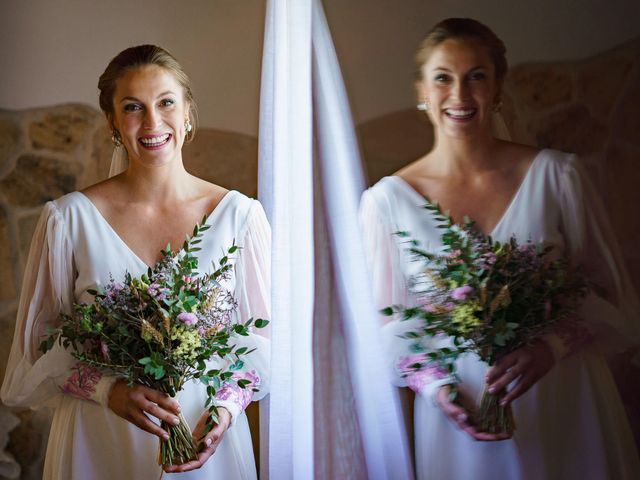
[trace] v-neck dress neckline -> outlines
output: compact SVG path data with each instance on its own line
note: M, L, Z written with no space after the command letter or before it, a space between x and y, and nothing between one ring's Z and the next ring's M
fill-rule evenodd
M139 264L144 266L145 270L149 268L153 268L153 266L147 264L124 240L121 236L104 216L94 203L84 193L77 191L79 197L94 212L99 221L112 235L131 255ZM218 207L221 207L237 192L233 190L229 190L216 205L211 212L207 215L204 223L209 226L212 226L217 217L217 213L223 209Z
M511 214L519 200L523 195L523 191L525 191L533 176L534 169L536 169L544 150L538 152L534 157L519 185L498 221L487 235L494 237L501 227L506 221ZM422 195L405 180L401 176L393 175L386 178L391 179L401 186L401 189L405 191L411 196L420 200L423 204L429 198Z

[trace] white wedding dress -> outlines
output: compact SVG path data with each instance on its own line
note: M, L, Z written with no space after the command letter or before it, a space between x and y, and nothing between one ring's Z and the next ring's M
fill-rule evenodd
M498 442L477 442L454 426L433 403L433 395L438 387L450 380L433 378L421 382L399 376L398 362L409 354L409 341L398 338L398 334L410 329L406 323L395 318L383 327L390 363L399 386L421 385L415 399L415 454L418 479L427 480L535 480L628 480L640 478L640 461L621 401L602 352L626 345L627 340L638 341L638 303L620 258L604 211L593 189L582 173L574 156L551 150L542 150L536 157L502 218L491 233L493 238L503 241L514 235L520 241L544 242L585 265L596 283L607 288L604 296L588 295L580 315L595 339L559 360L549 373L513 404L517 427L513 440ZM441 249L440 232L429 212L423 208L424 199L399 176L385 177L363 194L361 218L378 307L413 304L406 280L419 268L420 262L412 262L405 239L393 234L398 231L408 231L426 250L435 252ZM459 388L476 400L481 395L487 366L473 354L458 360ZM573 340L564 333L555 339L569 351Z
M112 275L116 281L128 272L137 277L149 268L120 238L88 198L78 191L46 204L35 232L25 274L14 339L2 391L2 399L7 405L36 407L44 405L54 409L44 468L44 478L57 480L118 479L144 480L160 478L161 469L157 464L159 439L117 416L106 406L113 377L87 376L79 381L76 360L60 346L42 355L37 348L49 326L55 326L59 311L69 312L74 302L92 302L87 290L107 283ZM200 271L209 271L234 241L239 247L233 277L227 286L238 301L237 320L244 321L250 318L269 318L270 290L270 229L260 204L236 191L229 191L205 221L211 228L204 233L198 254ZM181 474L165 474L163 478L198 479L253 479L257 477L249 427L243 410L251 394L225 385L216 403L229 409L234 420L215 453L201 469ZM267 327L237 341L258 348L245 362L245 374L259 376L259 392L252 395L256 401L268 393L270 346ZM185 418L193 428L204 409L206 393L203 385L190 381L180 393L179 398Z

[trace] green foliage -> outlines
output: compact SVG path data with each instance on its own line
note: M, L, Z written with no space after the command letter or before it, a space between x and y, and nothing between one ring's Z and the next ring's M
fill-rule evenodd
M72 314L60 314L60 327L50 331L40 347L43 352L50 350L57 341L79 360L105 373L126 379L129 385L141 384L175 396L187 380L197 379L206 386L208 397L206 403L214 422L218 415L212 400L224 382L235 382L239 388L249 388L251 381L233 375L245 364L241 358L252 352L246 347L235 348L236 335L246 336L255 328L264 328L269 322L263 319L250 319L242 323L231 322L237 304L233 296L224 286L230 280L234 266L234 256L240 248L234 243L212 267L213 273L199 275L197 256L203 233L211 227L205 223L206 218L194 227L192 236L186 238L180 250L174 253L169 245L162 251L163 259L138 278L126 273L121 283L111 280L102 290L89 290L94 297L94 304L74 304ZM195 456L195 450L184 443L192 444L188 427L164 425L177 439L162 443L160 463L180 463ZM209 365L211 361L228 367L210 369Z
M587 284L580 268L573 265L565 258L551 259L552 247L530 243L519 244L514 236L505 242L496 241L475 229L473 220L465 216L462 225L455 224L449 214L441 212L438 204L427 202L424 207L440 229L443 253L436 255L414 246L420 241L411 239L409 232L396 232L411 245L406 249L421 266L420 272L409 280L419 306L407 307L391 306L381 310L384 315L395 315L402 320L421 319L420 327L404 333L403 337L415 340L414 352L425 352L426 362L437 364L455 376L455 362L463 353L474 352L490 365L499 357L529 343L560 321L572 316L591 286ZM423 340L443 334L450 339L447 346L425 351ZM422 362L413 369L423 368Z

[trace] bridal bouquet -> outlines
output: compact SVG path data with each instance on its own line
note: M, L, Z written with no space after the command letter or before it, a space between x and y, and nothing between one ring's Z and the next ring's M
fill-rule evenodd
M211 429L217 420L217 410L212 401L223 382L235 382L239 388L256 388L250 380L235 377L233 373L243 367L242 357L250 352L247 348L234 346L232 334L248 336L251 327L262 328L269 322L261 319L250 319L243 323L232 323L231 316L237 305L231 293L222 286L222 282L230 278L233 266L232 257L239 247L232 245L214 268L213 274L197 275L198 260L194 253L200 250L196 245L201 242L202 233L210 228L203 219L177 253L172 253L169 246L162 252L163 258L145 274L139 277L126 274L122 282L111 281L100 291L90 291L96 301L92 304L76 304L71 315L62 314L59 327L50 334L40 347L43 352L49 351L57 340L80 361L105 373L126 379L129 385L141 384L174 396L188 380L198 379L206 386L208 398L204 406L210 413L207 429ZM196 458L197 452L189 426L181 415L181 424L175 426L162 422L161 427L169 433L169 440L160 443L159 464L181 464ZM228 360L227 367L207 370L207 361L217 358Z
M444 369L456 379L455 361L466 352L473 352L489 365L493 365L498 358L527 344L550 330L554 324L573 315L588 289L587 284L577 268L572 267L566 259L549 259L551 248L529 242L519 245L514 237L503 244L473 229L473 222L466 216L462 226L455 225L449 215L441 213L438 205L428 202L425 207L434 217L442 231L441 238L445 249L437 256L421 249L418 241L409 239L410 249L416 261L422 262L420 273L410 278L410 287L418 302L416 307L391 306L382 311L387 315L400 314L403 320L418 319L419 327L406 333L403 337L416 340L413 346L417 360L405 369L404 375L426 368ZM515 428L511 408L499 406L499 400L505 391L493 395L485 391L476 418L477 426L483 431L493 433L512 433ZM433 349L423 347L423 339L442 335L447 336L452 340L445 346ZM408 232L396 232L400 237L410 237Z

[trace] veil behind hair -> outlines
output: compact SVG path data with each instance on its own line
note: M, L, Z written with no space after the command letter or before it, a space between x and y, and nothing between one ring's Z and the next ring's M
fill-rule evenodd
M109 172L109 178L119 174L125 171L128 167L128 157L127 152L124 146L120 145L114 147Z
M512 138L509 130L504 120L503 115L499 112L493 112L492 117L492 126L493 136L501 140L510 141Z

